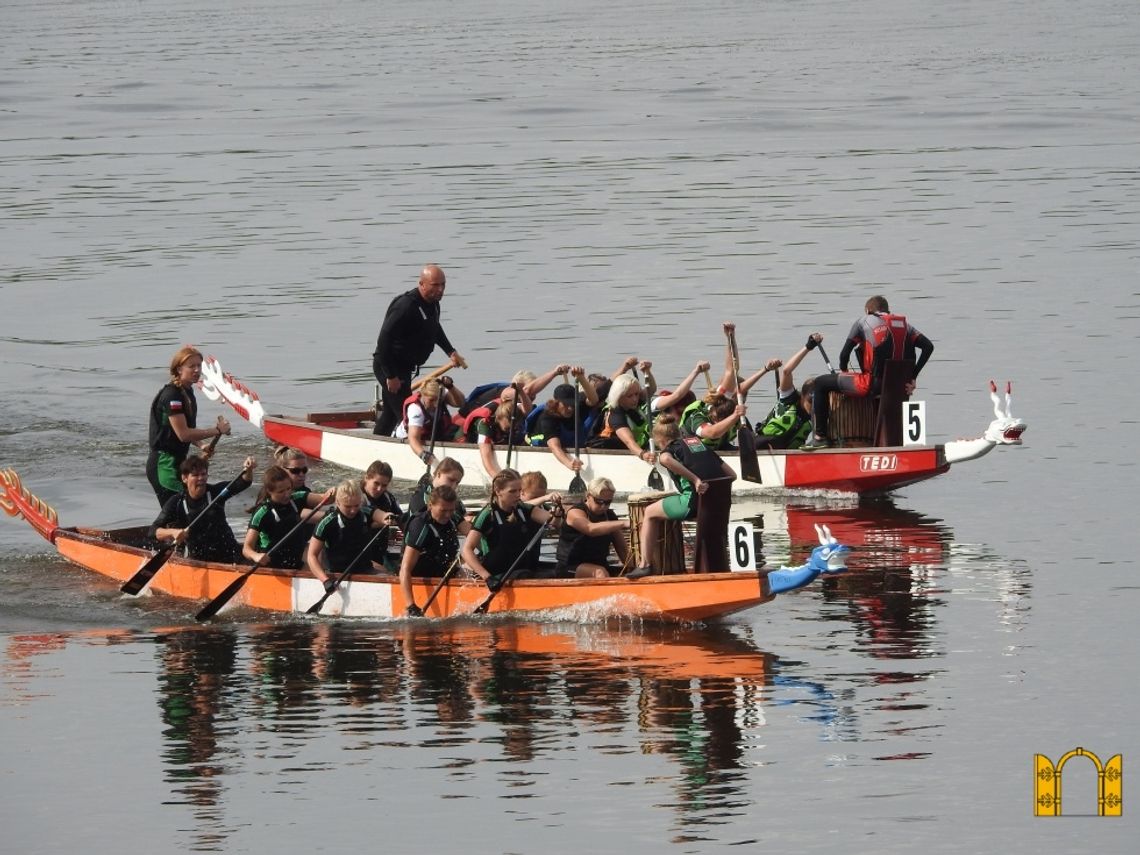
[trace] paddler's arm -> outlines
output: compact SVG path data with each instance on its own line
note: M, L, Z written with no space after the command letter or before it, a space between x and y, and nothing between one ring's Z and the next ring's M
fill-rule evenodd
M766 374L779 368L782 363L780 359L770 359L762 369L745 379L740 384L740 391L742 395L746 395L753 386ZM806 354L806 350L801 351Z
M657 383L652 373L652 364L649 360L644 360L639 363L639 367L642 372L644 379L644 389L646 393L646 400L651 401L657 389Z
M484 582L491 578L491 574L482 563L476 550L481 543L482 535L477 529L471 528L465 538L462 549L462 559L465 565L475 572Z
M583 466L582 462L578 458L570 456L562 447L561 440L555 437L551 437L547 442L547 446L551 451L555 458L565 467L575 472L580 471Z
M655 463L655 456L652 452L642 449L637 443L630 428L626 427L621 427L616 429L615 434L627 448L631 454L637 456L642 460L650 464Z
M421 551L413 547L406 545L402 554L399 575L399 580L404 599L407 604L407 610L409 614L422 614L416 606L412 586L412 573L421 555Z
M599 397L596 388L586 372L585 368L580 365L571 367L571 373L576 379L584 392L586 405L591 408L597 406L599 402Z
M572 367L568 364L562 364L560 363L549 371L529 382L523 387L522 392L529 400L533 401L541 391L547 387L557 376L569 372Z
M325 570L323 565L324 545L323 541L314 536L309 541L306 551L306 563L310 573L320 581L324 585L330 580L330 576Z
M188 426L184 413L177 413L168 415L169 425L180 442L187 443L196 443L205 441L221 435L229 435L232 431L229 423L222 415L218 416L215 426L208 428L192 428Z

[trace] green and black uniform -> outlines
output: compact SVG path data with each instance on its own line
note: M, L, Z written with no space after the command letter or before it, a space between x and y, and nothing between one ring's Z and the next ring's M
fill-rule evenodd
M776 405L768 414L757 432L757 448L799 449L810 435L812 423L810 414L803 408L801 396L798 390L793 389L786 397L781 397Z
M608 567L608 556L613 540L612 534L596 535L587 535L564 523L561 529L557 546L557 571L560 576L574 577L579 565L585 563ZM588 520L592 523L618 520L617 515L608 507L597 514L592 514L586 503L582 502L571 507L568 512L580 508L586 515Z
M458 554L459 550L458 532L454 520L441 524L432 519L430 512L426 510L413 516L407 526L405 537L405 548L413 548L420 554L410 574L416 577L442 577Z
M184 492L169 499L151 527L150 536L155 539L157 528L183 529L194 523L187 536L184 553L191 559L224 563L237 563L241 561L241 551L225 513L225 502L231 496L241 492L250 486L250 482L239 477L229 491L210 506L204 518L198 523L198 518L214 498L226 490L228 483L208 484L202 497L194 499Z
M276 546L300 521L300 511L304 506L303 499L297 500L298 490L290 501L284 504L277 504L267 499L254 509L248 528L258 531L257 551L264 553ZM286 569L301 569L304 565L304 556L307 545L307 539L304 535L305 525L291 534L286 542L270 556L269 566Z
M472 525L480 533L482 540L479 548L480 560L491 575L496 576L503 574L519 559L513 578L522 578L533 574L538 569L539 551L542 544L538 543L523 555L531 539L540 526L530 518L535 506L522 502L509 514L493 503L480 510Z
M171 416L180 415L184 417L188 427L196 428L197 403L192 388L182 388L172 383L167 383L151 402L148 437L150 451L146 465L147 477L161 505L165 506L166 502L183 491L179 468L188 455L190 443L179 440L170 424Z
M725 476L724 461L697 436L687 436L673 441L664 451L669 454L696 476L704 481ZM693 500L696 494L694 483L669 470L673 482L679 493L666 497L663 501L663 509L668 519L679 520L695 518L697 511L697 502Z
M364 551L376 531L369 526L370 514L363 510L350 518L344 516L339 509L334 509L317 524L312 537L322 542L325 550L325 559L329 572L336 574L349 570L354 573L372 571L372 560L371 550Z
M701 425L710 425L714 423L710 414L708 405L702 401L696 401L686 407L682 413L679 425L682 436L694 436L700 438L706 447L712 450L723 450L729 448L737 435L738 424L734 424L724 435L714 439L708 439L700 436L697 431Z
M402 518L406 526L414 516L426 511L432 494L432 485L428 483L426 487L418 488L409 501L409 507ZM462 500L457 500L453 520L457 526L466 517L466 509Z

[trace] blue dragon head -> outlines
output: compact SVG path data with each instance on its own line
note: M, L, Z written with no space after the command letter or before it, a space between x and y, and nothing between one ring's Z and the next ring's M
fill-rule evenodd
M784 567L766 574L768 594L778 594L797 589L805 586L823 573L838 573L847 570L846 556L851 551L849 547L841 544L834 538L826 525L815 524L821 545L814 548L807 563L795 568Z
M839 543L834 537L826 525L815 524L815 526L821 545L814 548L806 565L818 573L835 573L847 570L846 557L850 552L850 548Z

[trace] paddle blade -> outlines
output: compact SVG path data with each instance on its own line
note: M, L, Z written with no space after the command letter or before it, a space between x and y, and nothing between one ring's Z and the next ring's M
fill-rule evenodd
M743 425L738 432L738 438L740 454L741 474L744 479L758 483L762 483L761 473L757 456L755 437L751 429Z
M326 592L319 600L306 610L306 614L311 615L318 614L324 604L331 595L332 592Z
M664 490L664 482L661 474L658 468L655 465L651 470L647 480L647 485L650 490L660 491Z
M216 597L195 615L196 620L201 621L208 620L218 613L243 586L256 567L242 573L232 582Z
M584 493L586 490L586 485L580 474L576 472L574 477L570 483L568 490L569 493L574 494Z
M123 584L120 589L124 594L136 595L147 585L157 572L167 561L173 553L175 548L175 543L171 542L157 551L154 556L147 560L132 577Z

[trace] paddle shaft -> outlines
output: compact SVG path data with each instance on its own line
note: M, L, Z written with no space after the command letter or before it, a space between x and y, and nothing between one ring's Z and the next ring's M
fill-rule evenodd
M149 582L173 554L178 544L176 538L159 550L128 580L120 588L121 592L133 595L137 595ZM236 477L208 502L206 506L190 521L184 529L187 533L207 513L214 504L226 496L229 492L246 473L244 467L242 472Z
M509 426L508 446L506 457L506 468L510 468L514 445L516 416L518 409L520 390L516 383L511 383L510 388L514 390L514 397L512 404L511 416Z
M450 362L435 369L426 375L413 381L410 385L411 391L416 391L426 383L434 379L437 379L445 374L455 367L454 364Z
M831 374L837 374L836 369L832 365L822 343L818 343L817 348L821 355Z
M542 524L502 577L499 588L490 592L487 598L478 606L474 609L473 614L485 614L498 593L512 578L522 559L526 556L539 540L555 516L553 512L546 522Z
M268 559L303 526L307 523L308 519L303 516L298 523L264 554L261 560L248 569L244 571L217 596L195 615L197 621L204 621L210 619L242 588L250 576L260 568L267 565ZM326 504L333 496L325 495L313 510L314 513Z
M438 428L443 404L444 390L441 388L437 399L433 417L431 434L427 460L425 463L425 473L421 477L419 481L419 487L425 487L430 483L431 477L431 461L434 456Z
M425 616L427 611L449 579L453 574L459 565L460 555L457 554L445 572L439 583L438 583L421 609Z
M579 379L576 377L574 405L574 429L575 451L575 459L580 461L581 452L580 437L579 402ZM580 470L576 470L568 489L569 493L575 493L584 492L586 488L585 481L581 478Z
M757 482L761 482L761 474L756 453L755 438L746 421L742 418L738 427L738 437L739 455L742 477ZM737 405L742 408L744 404L744 397L741 387L740 364L738 347L735 336L735 330L726 332L733 365L734 381Z
M306 610L306 614L316 614L320 612L322 606L332 594L336 592L343 580L352 572L352 568L372 547L381 534L393 527L389 524L381 527L369 540L365 546L348 564L347 568L336 577L332 589L327 591L313 606Z

